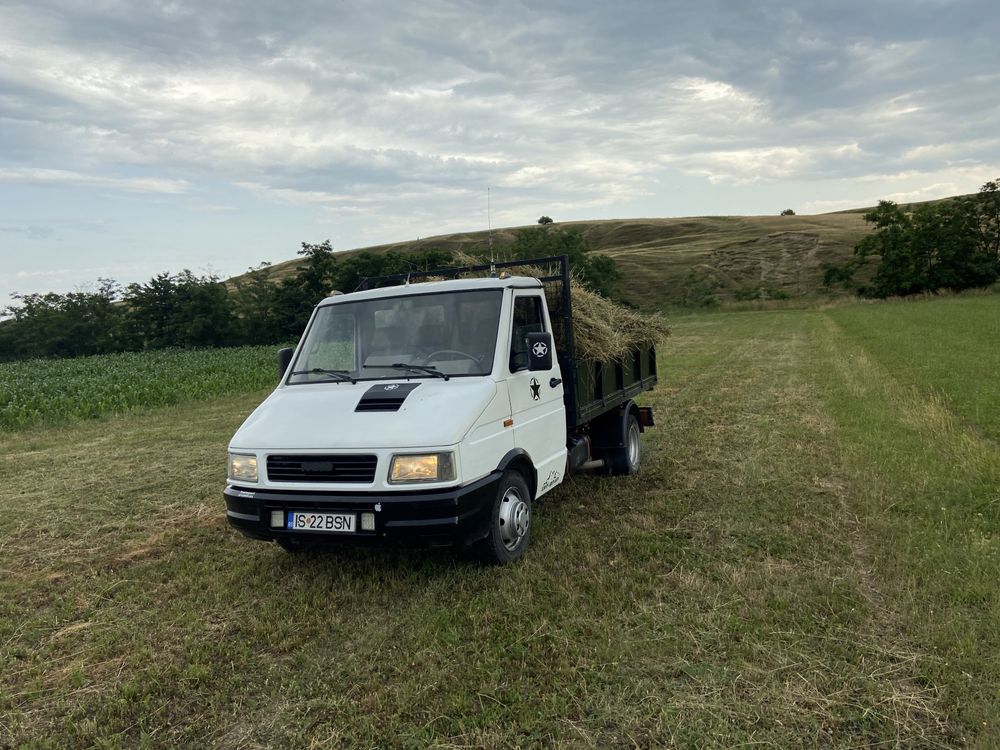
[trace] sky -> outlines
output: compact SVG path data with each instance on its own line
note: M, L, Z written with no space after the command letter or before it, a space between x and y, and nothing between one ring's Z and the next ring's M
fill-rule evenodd
M113 2L0 2L0 307L12 302L11 294L95 289L98 277L128 283L183 269L229 277L257 264L292 259L302 243L329 240L340 250L459 231L532 224L542 215L564 220L732 214L818 213L873 204L880 199L911 201L971 192L1000 175L1000 17L995 3L939 0L758 2L524 2L315 0L311 2Z

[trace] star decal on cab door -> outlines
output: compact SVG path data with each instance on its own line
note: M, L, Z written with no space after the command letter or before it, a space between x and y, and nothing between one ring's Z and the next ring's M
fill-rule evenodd
M533 400L540 400L540 392L539 394L540 385L536 378L532 377L530 383L531 392Z

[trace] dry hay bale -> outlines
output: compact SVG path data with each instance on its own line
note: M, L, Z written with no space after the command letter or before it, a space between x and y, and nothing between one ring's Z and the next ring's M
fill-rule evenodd
M662 342L671 332L665 320L658 314L646 315L619 305L589 290L574 279L571 283L571 297L573 308L574 334L577 356L582 359L602 361L616 360L621 361L628 359L637 348Z
M660 314L646 315L617 304L591 291L575 278L571 276L570 289L574 328L574 339L577 358L596 361L623 361L629 358L636 349L646 345L657 345L670 335L670 328ZM552 275L552 271L536 266L527 265L516 268L518 276L540 277ZM459 251L453 255L454 266L472 266L485 264L483 260ZM563 306L556 287L550 284L545 287L550 313L558 310ZM557 348L562 349L565 345L562 326L555 325L554 337ZM464 277L486 276L488 271L463 274Z

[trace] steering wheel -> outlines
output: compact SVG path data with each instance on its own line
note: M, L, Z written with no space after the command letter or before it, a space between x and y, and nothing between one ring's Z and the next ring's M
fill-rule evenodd
M480 358L464 352L456 350L438 350L429 354L424 358L425 362L429 363L443 357L438 355L456 355L473 361L479 364Z

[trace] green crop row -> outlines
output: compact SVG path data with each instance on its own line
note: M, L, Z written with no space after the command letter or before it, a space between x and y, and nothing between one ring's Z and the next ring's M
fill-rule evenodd
M248 346L235 348L183 350L179 349L122 353L70 359L37 359L0 364L0 431L12 431L43 424L55 424L125 412L139 408L166 405L222 395L242 393L267 388L276 382L275 346Z

